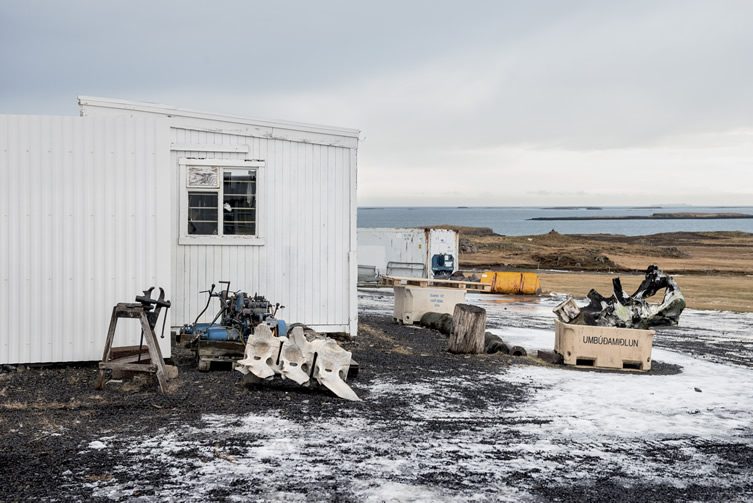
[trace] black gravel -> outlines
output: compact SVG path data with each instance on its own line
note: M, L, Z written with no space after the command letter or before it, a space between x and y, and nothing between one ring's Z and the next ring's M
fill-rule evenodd
M91 490L83 485L108 477L118 465L130 461L110 452L92 451L79 454L87 444L104 436L131 437L153 433L161 429L199 425L204 414L241 414L273 412L292 421L309 422L338 415L345 404L372 419L396 420L407 403L397 398L390 403L370 402L366 385L378 375L398 376L401 381L408 382L431 373L453 374L473 379L474 375L498 371L510 358L483 355L472 359L446 353L444 337L436 333L395 325L389 319L362 317L360 336L353 341L342 343L360 364L359 376L350 383L364 401L357 403L344 402L324 390L311 390L281 381L249 388L241 384L238 372L199 372L193 368L192 353L176 346L172 356L181 373L170 395L156 393L156 385L151 383L132 391L110 383L101 391L95 391L96 365L25 369L0 373L0 429L0 501L21 501L29 499L91 499ZM465 396L468 407L484 407L487 400L514 401L523 399L525 390L509 386L494 386L492 395ZM138 476L139 483L158 488L167 481L157 468L152 474L148 469ZM253 441L252 435L239 439L224 439L239 446ZM429 425L434 428L464 428L462 424ZM231 491L236 494L244 483L240 480ZM197 452L182 452L187 459L197 456ZM71 475L85 472L90 475L71 479ZM221 490L210 497L222 499Z
M338 416L368 418L373 427L406 432L404 445L345 445L332 447L351 464L312 455L311 462L326 465L331 470L314 484L291 475L280 490L307 496L309 500L349 501L358 499L350 486L353 481L368 482L372 473L359 465L377 456L417 460L410 470L394 477L397 483L428 486L448 495L475 495L488 501L498 500L500 484L517 487L541 501L646 501L729 500L753 497L753 470L753 454L749 443L705 443L699 447L710 456L724 459L722 477L735 475L735 480L712 488L707 485L646 484L625 478L602 458L580 458L587 468L606 475L563 486L540 482L535 468L521 466L502 482L493 470L479 470L466 462L473 461L474 451L457 450L444 453L439 461L414 455L415 444L449 441L468 432L484 430L489 410L522 408L532 390L488 376L501 374L512 365L530 365L532 360L499 355L462 356L446 353L446 337L433 331L392 324L390 317L365 314L360 317L359 338L342 343L360 364L359 376L350 383L364 402L344 402L324 390L306 389L278 382L249 388L241 384L238 372L198 372L192 368L192 354L179 347L172 353L181 373L169 395L156 394L154 383L134 387L109 385L102 391L94 390L95 365L32 369L0 373L0 501L79 501L106 500L94 490L117 482L119 490L107 496L115 501L185 499L173 472L190 473L205 460L207 446L226 456L240 456L260 439L253 431L196 438L196 444L171 453L172 473L159 458L138 461L124 449L129 443L162 432L201 428L206 414L230 415L271 414L299 424L312 424ZM399 384L428 380L441 376L454 406L470 413L465 417L420 418L409 412L417 397L370 397L371 386L386 379ZM257 476L228 477L196 497L210 502L236 498L251 500L276 499L267 491L276 483ZM485 458L489 463L516 464L517 454L495 447L526 440L517 432L503 429L499 437L482 440L491 447ZM86 449L89 442L111 437L113 445L122 448ZM679 372L678 368L655 363L657 374ZM276 468L281 460L272 457L253 461ZM678 446L665 463L673 464L683 451ZM436 397L419 398L430 405ZM531 424L545 420L517 419ZM566 467L574 460L561 460Z
M659 327L654 342L654 346L681 352L703 359L717 363L730 364L753 368L753 342L742 342L747 339L738 335L734 330L729 333L723 328L719 329L701 329L681 325L673 327ZM753 326L749 326L744 328L749 334ZM714 313L704 313L704 317L708 316Z

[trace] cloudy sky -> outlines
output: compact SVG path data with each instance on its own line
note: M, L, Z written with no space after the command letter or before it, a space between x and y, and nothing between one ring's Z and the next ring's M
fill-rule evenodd
M546 2L336 1L163 1L150 0L38 2L1 0L0 5L0 113L77 114L76 95L101 96L162 103L199 110L354 127L363 130L359 154L359 204L382 205L701 204L752 205L753 196L753 1L715 1Z

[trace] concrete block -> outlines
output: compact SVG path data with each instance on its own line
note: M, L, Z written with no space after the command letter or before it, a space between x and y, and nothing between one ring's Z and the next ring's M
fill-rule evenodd
M561 355L566 365L584 366L602 368L637 370L648 371L651 367L651 358L653 339L656 331L608 327L567 324L555 319L555 352Z
M424 314L429 312L453 314L454 309L457 304L465 302L466 290L461 288L426 287L414 286L394 286L394 292L395 302L394 306L393 317L398 322L410 325L419 321Z

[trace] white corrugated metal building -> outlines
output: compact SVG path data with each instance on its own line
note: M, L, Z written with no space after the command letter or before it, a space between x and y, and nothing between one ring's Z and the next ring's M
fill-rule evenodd
M151 285L164 286L172 303L171 324L176 326L193 320L207 299L198 292L221 280L232 280L232 288L263 295L286 306L279 317L327 332L357 333L356 190L358 130L202 113L159 105L83 97L79 99L82 117L0 116L0 179L6 194L0 197L0 276L0 363L18 363L99 360L112 306L118 301L132 301L138 291ZM132 330L120 343L138 342L138 331ZM167 337L161 342L164 355L170 355Z

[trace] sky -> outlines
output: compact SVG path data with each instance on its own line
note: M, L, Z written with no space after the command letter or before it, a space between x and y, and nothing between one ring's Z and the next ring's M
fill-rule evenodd
M151 0L69 1L0 0L0 113L77 115L76 95L85 95L153 102L203 111L360 128L358 197L360 206L456 206L697 204L702 205L753 205L753 1L466 1L212 1L163 1Z

